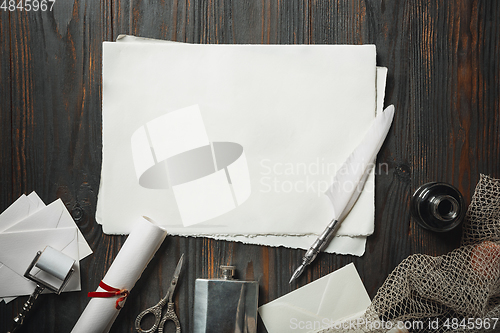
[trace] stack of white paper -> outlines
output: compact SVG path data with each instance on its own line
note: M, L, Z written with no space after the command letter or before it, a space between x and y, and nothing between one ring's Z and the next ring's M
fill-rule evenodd
M6 302L23 295L30 295L36 287L35 283L27 279L23 275L35 257L38 251L43 251L46 246L50 246L76 260L75 270L63 291L80 291L80 280L79 261L92 253L92 251L61 200L59 199L46 206L36 193L32 192L29 196L23 195L19 198L0 215L0 298Z
M233 240L249 243L300 248L308 248L332 218L332 207L324 192L330 185L336 171L359 143L378 110L382 109L386 69L377 69L375 45L200 45L165 42L127 37L103 45L103 160L96 218L106 234L129 234L133 221L145 214L163 225L171 234ZM362 194L326 251L359 255L364 253L366 237L374 231L374 175L371 174Z

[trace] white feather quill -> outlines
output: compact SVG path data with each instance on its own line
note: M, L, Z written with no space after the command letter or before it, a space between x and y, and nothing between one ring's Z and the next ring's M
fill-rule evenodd
M331 222L306 253L303 258L303 262L296 270L290 279L290 283L298 277L304 270L316 257L318 253L324 249L336 232L341 222L349 212L358 198L362 190L370 172L375 162L376 157L386 137L392 123L394 115L394 106L390 105L374 119L370 127L361 142L351 154L337 172L330 187L325 193L332 203L334 214Z
M337 172L330 187L325 193L332 203L334 214L333 218L337 220L343 220L357 200L365 184L367 177L375 163L376 157L386 137L391 125L394 114L394 106L390 105L374 119L370 127L361 142L351 154Z

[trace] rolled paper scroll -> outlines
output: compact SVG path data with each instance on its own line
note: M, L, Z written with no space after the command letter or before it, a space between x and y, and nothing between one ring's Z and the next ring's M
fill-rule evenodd
M96 292L98 295L102 295L113 292L108 290L118 290L113 297L101 296L93 297L90 301L74 327L71 333L97 333L108 332L117 317L124 302L126 301L123 295L128 295L167 235L166 231L158 226L151 220L145 217L139 220L132 230L102 281ZM110 286L104 290L101 286ZM119 305L116 301L120 299ZM96 293L88 293L91 295Z

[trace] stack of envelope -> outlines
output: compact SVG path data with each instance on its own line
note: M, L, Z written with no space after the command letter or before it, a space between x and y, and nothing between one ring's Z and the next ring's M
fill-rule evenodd
M286 333L290 332L303 333L350 332L363 332L382 331L390 333L408 333L403 322L395 324L391 322L385 322L376 317L366 316L366 311L371 303L369 296L353 263L351 263L329 274L283 296L259 307L258 311L268 332L269 333Z
M364 314L371 301L357 272L355 266L351 263L338 270L308 284L260 307L259 313L269 333L296 332L313 332L332 327L342 322L359 318ZM363 327L359 327L361 332Z
M105 42L103 46L103 157L96 218L106 234L128 234L135 219L145 215L161 223L171 235L200 236L257 244L307 249L333 218L333 209L324 192L331 184L337 170L361 141L377 112L382 111L387 69L376 66L376 49L374 45L199 45L122 36L115 42ZM374 232L374 172L369 177L360 197L325 251L344 254L363 255L367 237Z
M48 205L43 202L36 193L32 192L28 195L22 195L0 215L0 301L8 302L19 296L32 294L35 288L35 283L27 279L23 275L35 257L38 251L43 251L46 246L50 246L76 260L75 270L63 291L80 291L80 280L79 261L92 253L91 249L61 200L57 200Z

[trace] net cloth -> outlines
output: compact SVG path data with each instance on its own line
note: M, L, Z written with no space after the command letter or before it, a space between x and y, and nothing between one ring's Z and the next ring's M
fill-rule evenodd
M356 319L356 324L339 326L323 330L320 332L389 332L391 327L405 327L411 332L500 332L500 293L500 180L481 175L468 209L464 223L461 247L445 255L436 257L420 254L411 255L400 263L388 277L376 295L362 318Z

